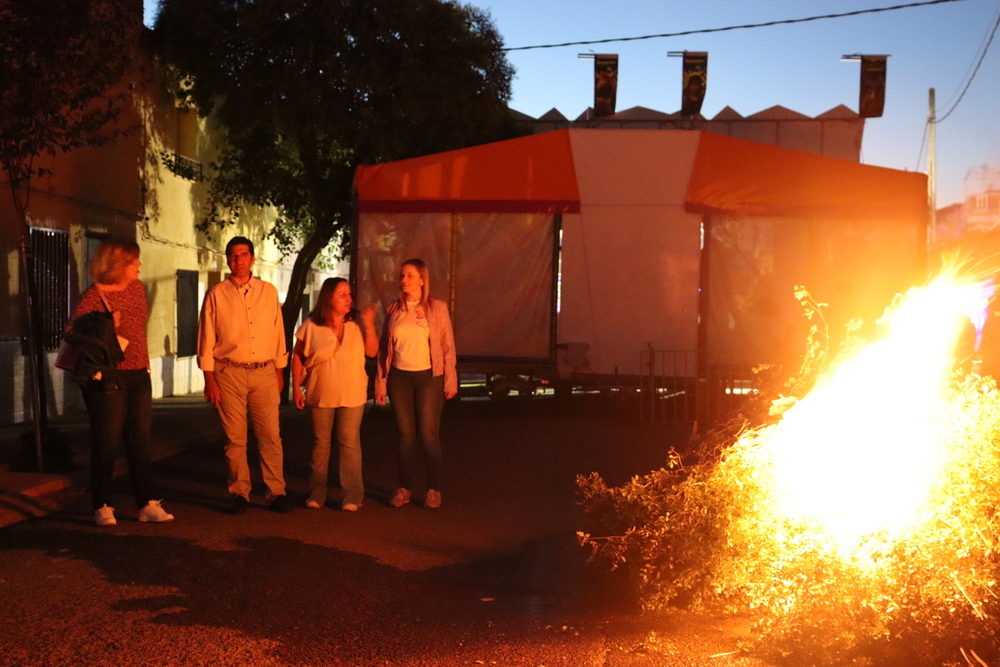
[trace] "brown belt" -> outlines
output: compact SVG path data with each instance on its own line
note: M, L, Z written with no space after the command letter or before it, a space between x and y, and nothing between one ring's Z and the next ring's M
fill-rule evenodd
M226 366L250 370L255 370L263 368L273 363L273 360L269 360L261 362L240 362L234 361L228 358L217 358L214 360Z

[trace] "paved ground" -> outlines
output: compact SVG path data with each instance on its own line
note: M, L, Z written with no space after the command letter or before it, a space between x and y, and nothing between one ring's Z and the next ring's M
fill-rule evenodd
M49 424L55 451L47 467L55 472L37 473L35 462L34 433L31 424L0 426L0 527L43 516L59 506L67 496L79 495L86 489L90 438L89 425L86 413L76 413L53 418ZM162 398L154 402L154 457L160 461L188 448L219 440L222 431L211 418L211 410L200 395ZM118 473L125 472L124 460L119 460Z
M395 485L392 417L387 409L370 408L362 425L367 502L359 514L303 508L309 446L308 416L285 408L282 422L290 496L299 507L287 517L267 511L262 496L242 518L226 515L225 466L216 417L199 396L158 400L154 410L158 475L167 507L178 519L165 525L138 524L124 478L118 481L118 527L94 528L85 486L88 436L84 415L61 418L53 422L71 448L76 469L61 475L36 476L9 471L19 455L21 427L0 428L1 506L6 528L0 529L0 586L7 622L0 625L0 652L6 664L22 666L79 665L515 665L538 666L758 665L763 663L733 653L747 630L740 620L708 618L681 612L639 615L618 592L621 583L590 568L572 536L582 521L575 499L575 475L597 470L612 484L660 465L669 446L684 443L684 430L638 424L633 411L585 397L562 404L549 399L451 402L443 424L446 479L442 509L391 508L385 503Z

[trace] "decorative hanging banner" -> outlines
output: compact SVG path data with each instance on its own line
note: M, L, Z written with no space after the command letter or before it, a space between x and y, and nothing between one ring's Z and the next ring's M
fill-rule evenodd
M687 116L693 116L700 113L707 86L707 68L708 52L689 52L685 51L683 55L682 103L681 114Z
M881 55L862 55L861 62L859 108L859 115L863 118L881 117L883 113L885 93L887 62L887 56Z
M618 81L618 54L595 54L594 59L595 66L594 111L594 117L608 116L615 113L617 87Z

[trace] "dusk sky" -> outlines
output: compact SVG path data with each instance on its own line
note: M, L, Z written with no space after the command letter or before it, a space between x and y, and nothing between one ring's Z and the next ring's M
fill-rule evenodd
M536 117L555 107L572 120L593 104L593 62L577 58L580 53L618 53L620 57L617 111L640 106L672 114L680 109L681 59L666 56L669 51L707 51L709 55L707 92L701 114L710 119L727 105L746 116L776 105L813 117L842 104L858 111L859 62L841 62L844 54L880 54L889 55L884 116L866 121L861 160L867 164L916 171L926 171L928 90L934 87L937 99L937 203L939 207L962 201L968 170L985 164L1000 170L1000 33L995 37L963 97L958 101L1000 17L1000 0L959 0L850 17L686 36L508 52L516 73L510 107ZM705 0L695 3L658 0L484 0L470 3L489 11L508 48L640 36L745 25L910 4L904 0ZM146 0L146 22L151 24L157 0Z

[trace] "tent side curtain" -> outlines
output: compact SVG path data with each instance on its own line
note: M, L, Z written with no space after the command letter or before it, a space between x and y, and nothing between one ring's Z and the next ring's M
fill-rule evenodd
M568 130L551 132L400 161L358 168L354 183L360 212L439 212L570 213L579 211L579 194Z
M506 359L548 359L552 353L550 349L555 264L553 260L554 216L546 214L520 214L368 213L359 215L356 241L359 251L356 257L357 303L375 303L380 314L399 297L398 273L401 262L416 256L427 262L431 294L448 302L455 331L456 349L460 360L486 356Z
M783 217L911 220L921 223L927 218L926 175L860 164L708 133L702 133L685 201L686 211L693 213Z

